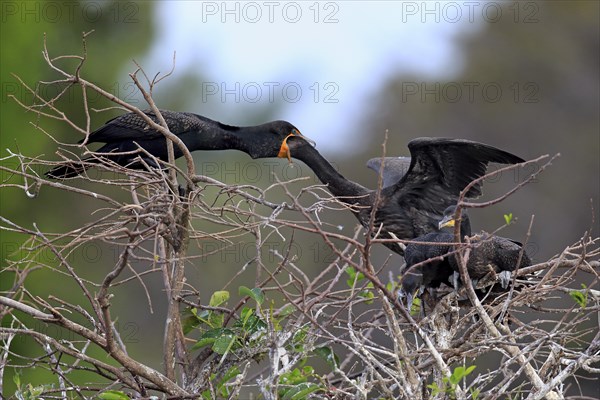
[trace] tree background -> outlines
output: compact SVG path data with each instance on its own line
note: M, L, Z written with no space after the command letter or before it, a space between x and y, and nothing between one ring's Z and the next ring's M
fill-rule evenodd
M532 2L538 10L529 24L523 12L516 21L505 17L496 23L481 21L477 30L467 30L458 37L462 69L450 81L430 80L426 75L400 73L381 84L377 93L359 110L361 123L348 130L337 132L305 132L302 119L291 121L318 143L325 136L339 139L339 151L325 154L345 176L374 188L375 174L363 166L368 158L379 156L385 130L389 130L388 155L407 155L406 144L413 138L421 136L463 137L497 146L528 159L543 154L562 153L553 166L534 183L496 207L472 212L473 228L491 230L502 223L502 214L512 212L519 220L502 234L517 239L524 238L531 214L536 214L528 250L536 261L546 260L590 229L597 233L600 190L599 56L599 5L596 1ZM27 103L27 94L11 74L17 74L27 83L54 79L40 56L45 32L49 48L60 54L79 53L81 32L95 30L88 43L90 61L84 70L89 79L143 105L142 101L129 84L127 73L134 69L130 59L143 59L159 40L157 5L150 2L102 3L103 17L93 18L61 8L62 18L53 18L53 14L43 14L44 3L4 2L2 12L0 61L1 65L2 100L0 122L1 157L6 157L6 147L29 155L54 154L57 145L27 123L36 117L26 113L8 97L11 93ZM178 69L154 94L160 108L195 112L233 124L250 124L277 119L289 104L279 103L261 104L202 103L197 89L206 77L200 60L196 69ZM36 199L28 199L22 191L3 189L0 193L1 214L25 226L35 223L43 230L61 232L87 221L97 205L81 201L70 194L44 188ZM276 177L312 176L311 182L318 182L304 164L291 167L281 160L250 161L244 154L201 152L194 155L200 172L235 185L253 178L252 184L265 187ZM155 295L154 311L131 309L127 301L114 306L122 308L122 329L133 354L146 357L151 365L160 368L161 356L147 349L161 348L161 337L154 327L165 316L160 294ZM222 287L253 253L242 243L205 258L187 277L208 296ZM298 234L296 252L304 272L314 275L327 264L330 255L321 243ZM91 276L102 276L116 260L111 248L91 246L76 255ZM489 101L477 89L473 102L464 94L454 101L452 90L457 86L465 90L464 82L497 83L506 91L499 102ZM41 271L29 277L30 290L41 295L63 284L58 276ZM3 269L7 259L16 259L22 236L2 231L1 260ZM351 235L356 223L350 213L326 212L320 217L342 228L344 234ZM62 124L42 120L44 128L66 142L79 139ZM506 175L483 188L487 197L502 192L519 177ZM61 105L75 121L84 121L77 92ZM409 94L414 85L443 88L433 95ZM37 384L47 379L42 371L24 371L24 379ZM246 272L237 277L233 287L243 284L251 287L252 275ZM378 245L373 260L383 261L391 252ZM95 116L93 128L98 126L117 112ZM173 49L154 49L162 54L168 66ZM501 6L507 16L515 3L503 2ZM109 102L98 98L95 107L107 107ZM202 243L203 248L219 248L220 243ZM364 21L372 29L383 29L374 21ZM26 353L28 343L15 343ZM399 267L403 260L393 254L395 264ZM15 390L8 379L4 390ZM141 289L127 296L144 296ZM6 290L7 282L0 282L0 290ZM338 97L353 96L342 90ZM6 4L17 6L17 15ZM68 300L69 287L62 291ZM19 7L30 7L25 14ZM260 171L254 180L253 170Z

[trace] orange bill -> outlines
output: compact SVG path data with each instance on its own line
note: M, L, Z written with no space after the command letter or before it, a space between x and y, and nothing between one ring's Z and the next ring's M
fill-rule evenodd
M294 131L287 136L286 136L281 145L279 152L277 156L279 158L287 158L290 163L292 162L291 160L291 156L288 144L287 143L288 138L292 136L298 136L303 137L300 133L300 132L294 130Z

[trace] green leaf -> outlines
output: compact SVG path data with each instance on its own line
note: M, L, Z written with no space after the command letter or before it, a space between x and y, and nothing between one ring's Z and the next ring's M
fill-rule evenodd
M438 387L437 383L434 383L427 385L428 386L426 387L432 390L431 395L432 396L434 397L441 393L441 389Z
M365 275L360 272L356 272L356 270L352 267L348 267L347 269L346 267L346 272L349 276L349 277L346 281L348 287L353 287L356 281L356 283L357 283L366 278L363 276Z
M223 326L225 316L221 313L217 312L210 312L208 321L208 325L213 328L219 328Z
M212 396L210 390L206 390L201 393L203 399L206 400L212 400Z
M282 319L283 318L293 313L296 309L297 308L293 305L289 303L284 306L284 307L280 309L279 315Z
M283 400L298 400L307 398L308 394L314 393L323 389L318 385L312 383L304 382L306 383L301 383L293 387L286 391L285 395L283 396Z
M457 385L460 381L460 379L454 374L452 374L449 378L448 380L451 386L453 387Z
M217 291L212 294L209 304L212 307L217 307L223 304L229 300L230 295L228 291Z
M223 384L227 382L241 373L238 367L236 366L234 366L228 370L223 376L223 377L221 381L222 383L220 384Z
M219 383L218 382L217 388L223 398L229 397L230 391L230 387L229 387L225 384L240 374L240 369L236 366L234 366L228 370L223 376Z
M345 271L349 276L353 280L356 274L356 271L354 267L347 267Z
M240 319L235 322L233 326L242 330L244 334L249 336L254 334L259 331L266 330L267 326L265 322L256 314L254 309L243 307L241 314Z
M325 346L321 347L315 348L313 352L320 357L322 357L333 369L337 365L339 365L339 359L331 347Z
M388 282L386 285L386 289L390 292L395 292L394 287L395 286L393 282Z
M292 338L292 345L295 351L300 352L302 352L304 348L305 341L307 334L307 328L306 326L302 328L297 330L296 330Z
M244 286L240 286L239 289L239 294L245 296L247 296L251 298L256 301L257 304L260 305L264 302L264 298L265 298L264 294L260 288L256 288L250 289Z
M182 327L183 331L186 335L200 324L201 320L196 315L197 309L192 309L188 307L182 313Z
M121 391L109 390L98 395L98 398L104 400L129 400L130 398L123 392Z
M472 372L476 367L477 366L470 366L466 368L462 366L460 366L455 368L452 374L449 378L449 382L450 382L452 386L456 386L459 382Z
M580 291L571 291L569 294L573 299L581 308L585 308L587 305L587 295Z
M513 216L513 214L511 213L507 214L504 214L504 218L506 225L508 225L512 222Z
M364 290L358 295L361 297L367 300L365 303L368 304L372 304L375 297L375 294L372 292L374 291Z
M278 382L282 385L297 385L301 383L305 383L308 378L300 369L294 368L293 370L287 373L281 375L280 382ZM287 393L287 388L286 391Z
M35 386L35 388L32 384L28 383L27 386L28 398L35 399L36 399L41 395L43 394L45 390L45 386L44 385L40 386Z
M230 333L226 333L215 340L213 344L212 349L218 354L223 355L227 353L231 349L237 338L236 334Z
M203 333L199 339L196 343L192 348L192 351L208 345L212 345L219 337L225 333L232 332L228 329L224 328L214 328L216 329L211 329Z
M20 377L21 373L18 369L14 374L13 377L13 382L15 383L16 387L20 389L21 385Z
M421 299L418 297L414 297L410 312L411 315L416 316L414 315L419 315L421 306Z

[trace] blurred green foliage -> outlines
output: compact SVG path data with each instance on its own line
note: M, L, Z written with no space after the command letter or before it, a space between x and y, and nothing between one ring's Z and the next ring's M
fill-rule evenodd
M88 38L87 56L91 60L84 65L83 72L88 79L118 95L127 88L127 71L131 69L131 59L145 55L154 39L153 6L151 2L2 2L2 20L0 35L2 42L0 48L2 97L0 111L0 157L8 157L7 148L29 156L50 155L56 151L56 144L32 125L37 123L60 140L73 143L79 139L65 123L47 119L39 120L32 112L28 113L9 96L29 105L34 104L34 98L18 81L15 75L32 88L36 89L46 101L58 94L57 85L37 85L41 81L53 81L63 78L47 65L42 56L45 39L50 57L82 54L82 33L94 31ZM0 191L0 208L2 216L33 230L33 222L44 232L62 232L86 219L98 204L86 204L72 195L42 188L37 198L29 199L23 191L13 188L5 188ZM29 290L46 298L50 289L60 287L63 298L76 304L82 304L80 291L71 281L48 270L40 269L31 274L27 284ZM6 268L8 260L31 259L31 263L57 264L56 256L47 251L31 254L18 249L28 238L22 234L2 230L0 269ZM80 89L74 89L55 103L76 123L85 124ZM53 381L48 371L41 368L26 368L21 371L19 383L35 386ZM99 248L88 248L73 257L79 257L78 262L87 266L91 275L101 276L94 263ZM31 338L21 338L13 342L12 351L26 355L40 355ZM55 337L68 338L70 334L57 328L34 322L20 314L22 320ZM4 395L12 393L16 388L10 370L6 370L4 380ZM109 105L108 101L92 95L89 100L92 107L103 108ZM0 290L4 291L12 286L12 276L4 273L0 282ZM2 172L2 183L22 184L22 180ZM56 60L57 65L66 67L75 65L74 60ZM1 161L1 165L15 168L17 164L14 159ZM90 354L100 355L99 349L92 349ZM106 113L100 118L108 120L112 114ZM94 118L94 125L98 125L98 118Z

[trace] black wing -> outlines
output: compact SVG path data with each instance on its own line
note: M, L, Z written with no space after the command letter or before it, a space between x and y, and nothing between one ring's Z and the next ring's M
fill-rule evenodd
M399 182L409 169L411 164L411 157L385 157L383 168L383 187L391 186ZM369 159L366 166L378 173L379 174L381 167L382 157Z
M513 164L523 162L524 160L510 153L485 144L461 139L435 138L419 138L409 142L408 146L411 152L411 163L408 171L401 180L394 187L394 191L400 191L405 200L410 201L410 196L418 205L423 202L444 203L447 207L471 181L485 175L488 163L493 162L507 164ZM466 197L476 197L481 195L481 182L469 189ZM443 211L443 207L439 212Z
M138 115L134 113L127 113L107 121L106 124L90 134L88 142L92 143L96 142L107 143L129 140L151 139L163 137L161 133L153 129ZM218 124L217 122L201 116L192 113L161 110L161 113L167 123L171 132L176 135L191 131L201 131L205 128L207 124ZM145 109L144 113L150 117L154 122L159 123L158 119L154 112Z

